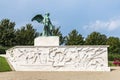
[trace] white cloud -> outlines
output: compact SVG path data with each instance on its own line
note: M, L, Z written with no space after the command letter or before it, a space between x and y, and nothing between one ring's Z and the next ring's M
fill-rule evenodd
M116 17L118 18L113 18L107 21L103 21L97 20L96 21L85 26L84 25L84 29L87 29L95 31L98 30L102 30L113 31L119 28L120 28L120 17Z

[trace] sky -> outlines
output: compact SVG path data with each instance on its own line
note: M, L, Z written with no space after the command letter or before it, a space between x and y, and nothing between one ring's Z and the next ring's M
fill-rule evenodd
M48 12L50 13L50 17L52 24L58 27L60 26L61 27L60 30L63 34L64 35L68 35L68 33L74 29L76 29L79 33L85 37L91 33L91 32L96 31L106 35L107 36L109 36L120 37L120 0L9 0L0 0L0 20L5 19L11 19L9 20L16 23L16 24L15 28L19 28L29 23L33 25L35 29L40 32L43 30L43 25L36 22L37 21L31 22L31 20L34 16L38 14L42 14L44 17L44 14Z

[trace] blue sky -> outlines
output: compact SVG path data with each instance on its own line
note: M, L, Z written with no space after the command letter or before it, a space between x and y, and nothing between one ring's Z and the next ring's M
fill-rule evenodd
M31 18L35 16L37 14L43 14L43 15L47 12L49 12L52 23L57 26L61 26L61 32L65 35L67 35L71 30L76 29L77 29L77 31L85 37L92 32L95 31L99 32L108 36L111 36L120 37L120 0L9 0L11 1L5 0L0 0L0 20L7 18L16 23L16 28L20 28L22 26L26 25L27 23L31 23L34 27L36 29L40 32L42 31L43 27L39 23L35 22L31 22Z

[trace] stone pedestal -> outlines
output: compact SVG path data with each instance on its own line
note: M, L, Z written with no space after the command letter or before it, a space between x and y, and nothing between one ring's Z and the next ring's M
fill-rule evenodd
M42 36L38 37L34 39L34 46L59 46L59 37L57 36L50 36L44 37L46 36Z

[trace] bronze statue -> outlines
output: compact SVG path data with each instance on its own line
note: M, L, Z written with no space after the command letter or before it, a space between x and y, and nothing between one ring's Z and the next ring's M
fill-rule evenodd
M44 26L43 33L42 31L42 36L53 36L53 29L54 27L51 22L49 16L51 14L47 13L46 12L45 16L43 16L40 14L39 14L32 18L32 21L36 20L38 23L42 23Z

